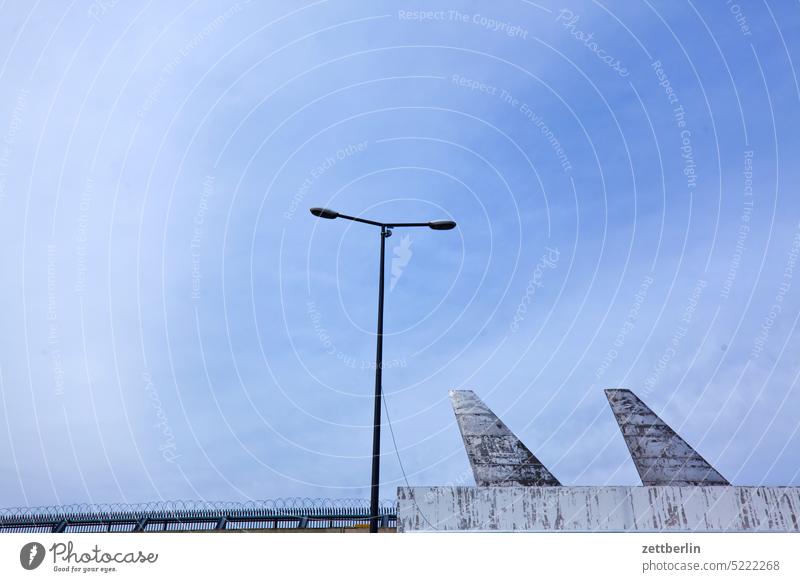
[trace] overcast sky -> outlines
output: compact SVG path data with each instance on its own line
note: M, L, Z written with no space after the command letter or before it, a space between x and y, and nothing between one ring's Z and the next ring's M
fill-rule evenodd
M190 499L239 501L283 497L365 498L369 486L379 237L375 227L311 217L308 206L326 206L354 215L393 221L457 220L456 231L398 230L388 239L384 387L393 434L383 429L382 498L393 499L397 485L474 484L448 398L448 389L474 389L564 484L640 484L603 392L604 387L630 387L734 484L800 485L798 319L800 315L800 203L798 199L798 6L775 2L566 2L369 1L175 2L51 1L3 3L0 9L0 302L0 506Z

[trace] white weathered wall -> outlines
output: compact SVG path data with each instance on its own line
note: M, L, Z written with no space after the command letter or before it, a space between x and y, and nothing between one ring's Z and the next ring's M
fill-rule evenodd
M800 531L800 487L758 487L712 486L701 487L655 486L640 487L609 486L595 487L398 487L398 532L419 531L643 531Z

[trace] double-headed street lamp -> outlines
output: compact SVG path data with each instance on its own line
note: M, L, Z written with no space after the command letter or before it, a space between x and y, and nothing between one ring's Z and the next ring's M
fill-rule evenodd
M407 227L426 227L436 230L450 230L456 227L455 221L442 220L418 223L384 223L346 215L324 208L315 207L310 209L311 213L318 217L328 219L340 218L380 227L381 233L379 283L376 360L374 412L372 468L370 510L370 533L377 533L378 529L379 495L379 465L381 422L382 368L384 292L385 252L385 241L392 233L392 228Z

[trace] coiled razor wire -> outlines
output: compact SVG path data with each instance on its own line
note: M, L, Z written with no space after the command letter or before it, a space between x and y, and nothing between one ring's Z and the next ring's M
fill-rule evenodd
M94 504L90 503L4 508L0 509L0 524L16 522L23 520L32 522L43 521L50 522L55 519L76 520L109 520L149 518L158 519L168 518L201 517L215 518L226 517L263 517L333 515L369 514L369 502L363 499L353 498L336 499L324 498L290 497L241 502L219 501L174 500L140 503L108 503ZM381 500L379 514L394 514L396 510L395 500Z

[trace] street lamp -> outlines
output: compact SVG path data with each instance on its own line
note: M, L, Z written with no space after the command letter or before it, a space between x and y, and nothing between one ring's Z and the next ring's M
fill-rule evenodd
M447 220L413 223L383 223L342 214L326 208L315 207L310 209L311 213L319 218L332 219L340 218L380 227L381 233L379 284L376 357L373 444L370 509L370 533L377 533L378 529L379 495L379 465L381 421L382 369L383 337L384 283L385 259L385 241L392 233L392 228L409 227L426 227L436 230L450 230L456 227L456 222Z

